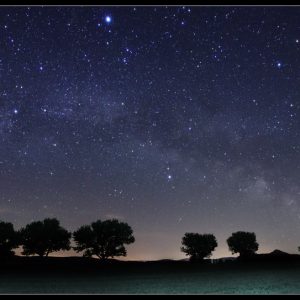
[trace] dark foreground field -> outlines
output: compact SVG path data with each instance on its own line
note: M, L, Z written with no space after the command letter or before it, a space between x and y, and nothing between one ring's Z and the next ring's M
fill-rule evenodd
M50 257L45 259L35 258L17 257L12 260L0 261L0 294L50 293L85 294L300 294L300 262L296 260L274 262L259 261L244 263L240 263L236 261L216 264L193 265L186 261L129 262L113 261L103 264L99 260L75 257L63 258Z

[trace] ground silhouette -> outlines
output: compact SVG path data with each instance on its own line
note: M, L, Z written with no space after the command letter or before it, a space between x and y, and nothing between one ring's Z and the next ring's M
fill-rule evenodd
M162 272L172 273L199 272L206 270L236 270L247 269L256 270L288 268L300 268L300 254L289 254L276 249L274 252L263 254L256 254L247 260L237 258L229 261L222 261L222 258L213 260L207 259L202 263L192 263L187 259L174 260L169 259L153 261L124 261L113 259L102 261L97 258L87 257L46 257L42 258L38 256L25 257L23 256L15 256L0 260L0 272L2 275L7 273L29 274L60 274L64 273L69 274L76 274L89 275L94 273L113 274L151 273L156 274Z

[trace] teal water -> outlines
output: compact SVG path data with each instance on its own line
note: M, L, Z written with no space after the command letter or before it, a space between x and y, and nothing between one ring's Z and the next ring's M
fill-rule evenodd
M35 275L25 276L10 274L0 275L0 294L22 294L31 293L46 294L55 293L59 294L63 293L70 294L300 294L300 270L281 270L267 271L259 270L243 271L239 270L227 271L218 272L206 272L153 274L117 274L103 275L75 274L66 276L64 275Z

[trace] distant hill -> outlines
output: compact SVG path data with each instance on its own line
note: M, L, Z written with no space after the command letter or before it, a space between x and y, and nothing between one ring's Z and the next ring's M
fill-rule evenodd
M279 262L290 261L300 261L300 255L298 254L290 254L277 249L273 251L272 252L263 254L259 254L255 255L254 259L256 260L263 261L270 261L275 262L275 261Z
M272 263L279 262L300 261L300 255L298 254L290 254L280 250L277 249L269 253L256 254L252 257L245 260L247 261L251 261L268 262L274 262ZM231 262L235 261L239 262L242 260L238 257L223 257L215 259L211 259L212 264L221 263Z
M300 254L290 254L277 249L269 253L257 254L246 260L242 260L237 257L224 257L216 259L207 259L202 263L191 263L186 259L175 260L169 259L165 259L153 261L129 261L113 259L103 262L96 258L78 257L49 257L41 258L36 256L32 257L15 256L8 259L0 259L0 274L5 274L9 272L19 273L42 272L64 272L83 272L86 274L91 274L94 272L103 272L106 274L116 272L122 273L143 272L167 272L188 271L210 269L243 268L244 266L248 268L264 268L268 266L272 267L277 265L284 266L291 266L296 268L300 267ZM250 264L246 262L251 262Z

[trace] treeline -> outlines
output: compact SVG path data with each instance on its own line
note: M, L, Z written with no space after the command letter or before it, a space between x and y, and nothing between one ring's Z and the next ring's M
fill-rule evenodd
M126 256L125 244L129 244L135 241L131 227L126 223L120 222L115 219L103 221L99 220L88 225L81 226L79 229L72 233L61 226L59 221L55 218L47 218L42 221L36 221L29 224L17 231L15 231L12 223L4 222L0 221L0 257L7 257L15 254L13 250L21 246L23 250L20 254L25 255L38 255L41 257L47 256L53 252L70 250L72 248L78 252L83 252L83 256L90 257L94 255L104 260L110 257L121 256ZM71 247L71 237L77 246Z
M99 220L88 225L84 225L72 233L61 226L59 221L55 218L47 218L42 221L35 221L16 231L12 223L0 221L0 257L7 257L15 255L14 249L22 246L22 255L38 255L41 257L48 256L50 253L60 251L67 251L73 248L77 253L82 252L84 257L89 257L96 256L102 260L115 257L128 255L124 246L135 242L132 228L126 223L120 222L116 219L107 220L103 221ZM182 239L182 244L181 251L190 257L190 261L200 261L211 256L218 244L214 234L185 233ZM238 253L242 257L247 257L255 254L259 246L257 242L255 233L238 231L232 234L227 240L228 247L233 254ZM71 247L71 237L75 243L75 247Z

